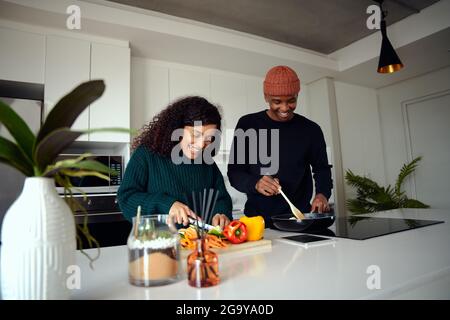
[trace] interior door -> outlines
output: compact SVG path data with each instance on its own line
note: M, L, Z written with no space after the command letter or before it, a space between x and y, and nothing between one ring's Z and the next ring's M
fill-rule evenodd
M449 124L450 116L450 92L448 91L443 93L425 98L417 101L406 104L405 108L410 146L410 155L412 159L418 156L422 156L422 160L419 165L413 178L414 186L417 199L429 205L433 208L444 209L450 209L450 128Z

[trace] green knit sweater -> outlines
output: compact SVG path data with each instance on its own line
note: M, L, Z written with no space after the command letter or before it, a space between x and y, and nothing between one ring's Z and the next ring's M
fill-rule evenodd
M154 214L167 214L175 201L180 201L188 206L191 198L192 191L199 192L211 188L218 190L219 194L214 212L212 212L211 217L218 213L226 214L231 220L232 203L231 198L225 187L223 177L220 171L215 163L211 165L205 164L174 164L170 158L163 157L154 153L147 148L140 146L134 151L128 164L120 187L118 191L118 202L124 216L130 221L136 214L139 204L142 210L141 214L145 215Z

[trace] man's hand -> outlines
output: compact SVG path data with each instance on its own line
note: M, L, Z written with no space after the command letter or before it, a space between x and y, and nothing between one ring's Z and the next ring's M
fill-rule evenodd
M324 195L319 193L319 194L316 195L312 203L311 211L314 212L318 212L320 213L327 212L330 210L327 199Z
M224 227L230 223L230 221L228 217L224 214L216 213L218 214L215 214L212 220L212 225L215 226L220 226L223 231L223 229Z
M270 176L263 176L256 184L255 188L259 193L264 195L266 196L270 196L277 195L279 192L280 186L279 181L277 178L273 178Z

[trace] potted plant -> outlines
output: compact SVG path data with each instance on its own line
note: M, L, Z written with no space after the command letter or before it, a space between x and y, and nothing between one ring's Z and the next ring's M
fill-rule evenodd
M75 131L70 129L77 118L88 106L103 94L105 87L103 80L96 80L83 83L61 99L50 112L38 133L34 135L23 119L7 105L0 101L0 123L4 125L15 141L0 137L0 161L17 169L27 177L22 192L6 213L2 227L1 266L1 286L3 299L65 299L69 297L69 291L66 285L67 268L75 263L76 241L76 226L72 210L78 204L71 197L71 186L69 177L94 175L104 179L110 179L104 173L111 173L109 168L96 161L87 159L88 153L78 158L55 162L58 155L84 133L102 130L124 131L126 129L106 129ZM65 201L56 192L55 181L65 188ZM85 226L79 229L88 239L90 243L96 243Z
M394 188L390 184L386 187L379 186L376 182L368 178L354 174L351 170L347 170L345 177L348 185L356 188L357 192L357 197L354 199L348 199L346 204L350 212L358 214L401 208L429 208L429 206L415 199L409 199L403 190L402 192L402 186L404 182L416 169L421 157L417 157L409 163L403 165L398 176Z

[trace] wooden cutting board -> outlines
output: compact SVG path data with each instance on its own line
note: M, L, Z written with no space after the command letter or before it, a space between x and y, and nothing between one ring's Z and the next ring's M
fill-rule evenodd
M268 249L271 249L272 244L271 240L262 239L257 241L247 241L243 243L239 244L230 244L225 248L217 248L211 249L215 252L220 255L232 253L246 252L257 251ZM181 249L181 257L186 257L193 251L185 249Z

